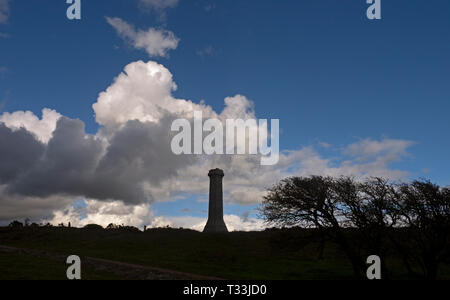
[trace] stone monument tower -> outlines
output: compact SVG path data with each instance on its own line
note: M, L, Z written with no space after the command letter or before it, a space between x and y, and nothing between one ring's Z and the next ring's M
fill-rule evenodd
M209 208L209 213L208 220L203 232L209 233L211 232L215 233L222 232L229 232L225 224L223 217L223 195L222 180L224 176L224 172L219 169L215 169L210 171L208 175L210 178Z

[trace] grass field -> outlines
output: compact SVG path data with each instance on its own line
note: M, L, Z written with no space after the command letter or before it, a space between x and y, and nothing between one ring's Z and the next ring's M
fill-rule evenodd
M0 252L0 280L61 280L67 278L65 277L67 266L63 261L57 261L25 254L10 253ZM121 277L111 273L93 270L88 268L83 268L83 279L90 280L117 280Z
M279 232L267 232L232 233L220 235L209 235L192 231L163 229L146 231L145 233L116 230L94 230L62 228L27 228L16 230L4 228L0 230L0 245L42 250L62 254L94 257L147 266L164 268L184 272L227 279L353 279L352 269L345 256L335 245L330 243L326 246L323 259L318 258L317 242L308 242L306 232L295 235L286 235ZM20 257L2 254L0 258L0 270L9 270L2 274L3 278L64 279L67 266L62 262L58 262L24 256ZM128 279L124 277L104 273L88 272L84 279ZM442 277L447 278L450 273L448 268L444 268ZM403 278L403 272L399 266L396 278Z

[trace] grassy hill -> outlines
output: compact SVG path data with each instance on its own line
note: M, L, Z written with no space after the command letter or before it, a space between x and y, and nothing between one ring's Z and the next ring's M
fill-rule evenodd
M304 230L250 232L246 233L240 232L225 234L204 234L188 230L156 229L140 232L121 230L80 229L72 228L42 228L22 228L18 229L0 228L0 245L44 251L64 255L77 255L81 257L91 257L147 266L163 268L184 272L228 279L352 279L353 275L351 266L344 255L335 244L328 243L325 248L323 259L319 259L318 244L311 236L312 231ZM67 266L61 260L57 262L42 258L36 259L29 256L18 257L12 254L0 254L0 270L9 275L8 270L16 269L14 277L19 278L37 279L50 277L64 279ZM88 271L89 276L83 276L87 279L133 279L124 274ZM403 278L405 274L401 267L396 268L397 261L390 262L398 272L393 278ZM442 278L449 278L449 268L444 268Z
M56 261L49 259L34 256L20 253L8 253L0 251L0 280L27 280L31 279L50 280L56 280L65 279L64 275L66 272L67 266L60 261ZM83 279L90 280L117 280L122 279L118 276L104 271L99 271L88 268L83 268Z

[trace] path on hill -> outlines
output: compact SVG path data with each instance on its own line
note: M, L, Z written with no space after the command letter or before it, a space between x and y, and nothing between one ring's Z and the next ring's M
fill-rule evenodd
M219 278L204 276L190 273L182 272L161 268L153 267L110 260L83 256L80 256L82 265L95 270L112 273L124 279L141 280L223 280ZM24 254L54 260L66 264L66 260L69 255L54 253L48 251L20 248L0 245L0 251L11 253Z

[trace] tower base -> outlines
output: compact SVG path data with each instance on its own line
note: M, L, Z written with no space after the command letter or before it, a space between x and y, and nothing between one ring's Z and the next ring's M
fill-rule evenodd
M217 224L213 224L209 222L206 225L203 231L205 233L227 233L228 231L228 230L224 222L222 220L222 222Z

